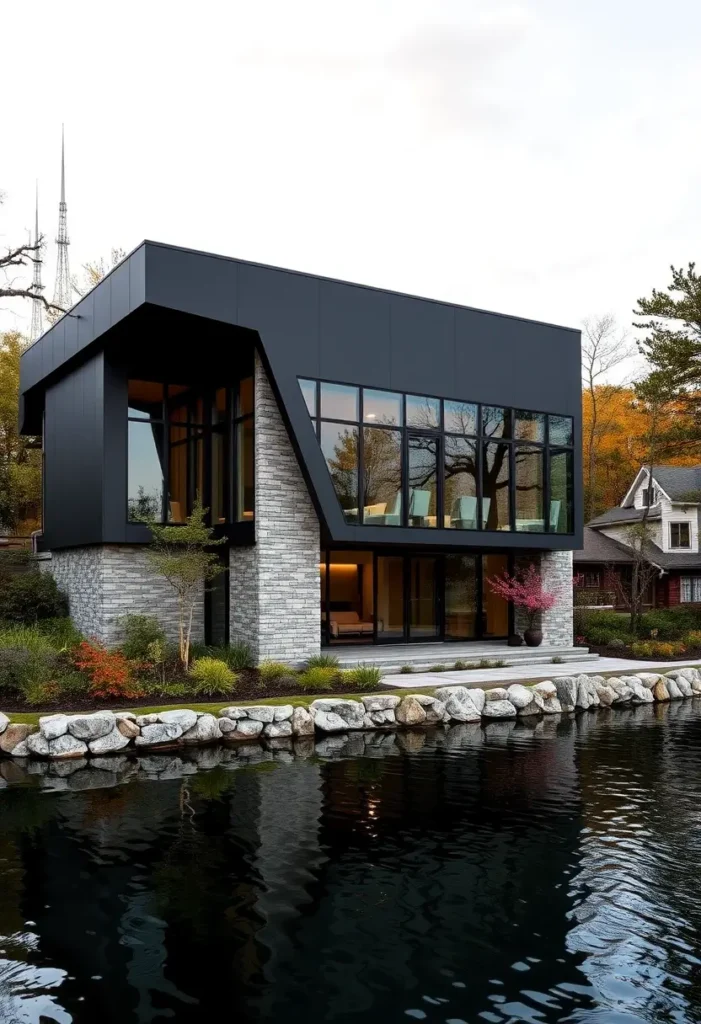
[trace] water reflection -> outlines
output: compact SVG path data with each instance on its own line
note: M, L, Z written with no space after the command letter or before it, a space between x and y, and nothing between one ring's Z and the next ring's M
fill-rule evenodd
M209 748L182 754L20 767L5 760L0 771L0 1022L151 1022L171 1020L440 1021L692 1021L701 1018L697 948L701 706L689 702L569 717L460 726L431 733L381 733L230 748Z

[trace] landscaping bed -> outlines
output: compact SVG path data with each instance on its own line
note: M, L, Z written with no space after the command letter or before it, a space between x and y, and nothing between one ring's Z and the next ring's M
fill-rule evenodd
M588 646L591 651L605 657L651 661L688 659L693 661L701 660L701 607L691 606L680 606L675 608L654 610L640 616L635 631L631 631L630 615L611 611L600 611L575 607L574 622L575 644Z

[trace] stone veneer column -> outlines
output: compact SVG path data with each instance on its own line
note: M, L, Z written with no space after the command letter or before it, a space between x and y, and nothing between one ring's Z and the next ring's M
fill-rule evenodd
M160 621L169 639L178 640L178 603L175 591L165 580L153 574L147 565L145 548L139 545L96 545L53 551L50 558L40 560L40 568L53 574L59 587L68 596L70 613L75 625L87 636L95 637L108 645L118 643L121 631L120 620L127 614L152 615ZM196 603L192 634L193 640L200 642L204 640L204 603L202 598Z
M299 663L320 652L321 636L320 609L320 543L319 522L269 382L257 351L255 357L255 546L232 548L230 554L230 641L249 643L256 663L268 659Z
M555 594L556 602L551 609L540 615L540 627L543 633L543 643L552 646L572 647L573 641L572 551L543 551L516 556L515 567L524 570L534 563L539 570L542 578L544 591ZM526 615L520 610L516 608L515 619L515 630L522 635L528 624Z

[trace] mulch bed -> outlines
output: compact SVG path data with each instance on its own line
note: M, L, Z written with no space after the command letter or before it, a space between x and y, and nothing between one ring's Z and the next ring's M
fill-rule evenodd
M659 656L642 656L634 654L628 647L622 649L617 647L611 647L607 645L602 645L588 644L590 652L599 654L602 657L653 662L658 664L666 660L677 661L686 660L692 662L696 661L701 662L701 647L687 648L683 655L678 655L667 658Z
M262 686L257 671L246 670L239 672L239 678L235 691L231 693L206 695L186 695L178 698L154 694L138 699L117 699L99 700L92 698L69 700L60 696L55 702L44 702L40 708L17 700L7 701L0 696L0 710L6 713L32 713L45 712L88 713L100 710L124 710L142 707L181 706L215 703L227 703L233 705L240 703L278 697L315 696L314 692L293 684L291 676L289 685L277 683ZM337 695L351 698L359 693L388 692L384 686L365 686L356 692L339 683L324 686L323 695Z

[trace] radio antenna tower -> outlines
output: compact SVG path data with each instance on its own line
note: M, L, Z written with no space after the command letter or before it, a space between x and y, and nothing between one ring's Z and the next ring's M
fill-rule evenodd
M40 297L43 287L41 277L42 262L41 251L38 247L34 252L33 259L33 271L32 290L36 296L32 301L32 312L30 334L30 340L35 341L43 332L43 303ZM38 209L38 183L37 181L36 190L34 245L39 246Z
M62 125L61 181L61 196L59 206L59 219L58 234L56 239L57 249L57 264L53 303L66 311L72 304L71 297L72 292L69 269L68 249L69 241L67 230L67 206L65 196L65 164L64 141L64 130Z

